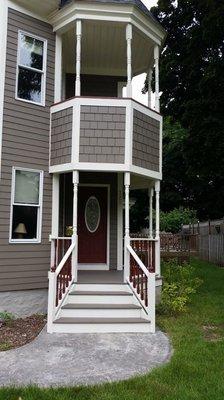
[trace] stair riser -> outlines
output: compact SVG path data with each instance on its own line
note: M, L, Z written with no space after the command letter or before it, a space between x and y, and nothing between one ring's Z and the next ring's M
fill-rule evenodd
M114 296L110 295L109 296L105 295L99 296L101 295L96 295L92 294L94 295L69 295L68 299L68 303L79 304L87 304L91 303L104 304L133 304L133 296L124 296L118 295Z
M109 291L125 291L130 292L130 290L127 285L115 284L75 284L73 287L74 290L83 291L100 291L104 292Z
M141 315L141 310L133 309L64 309L60 311L60 313L59 317L74 317L72 318L81 317L86 317L90 318L94 317L105 318L111 317L120 318L140 318L142 314Z
M108 333L148 333L152 332L151 323L144 323L136 324L138 323L116 324L55 324L54 322L51 333Z

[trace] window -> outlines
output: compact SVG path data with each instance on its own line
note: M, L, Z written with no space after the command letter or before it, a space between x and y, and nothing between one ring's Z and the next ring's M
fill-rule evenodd
M46 65L46 55L47 41L25 33L19 31L18 46L17 75L16 99L19 99L37 104L44 105L45 103L45 87Z
M41 236L41 224L42 202L43 172L32 170L27 170L19 168L13 168L12 185L12 198L11 213L10 236L10 242L40 242Z

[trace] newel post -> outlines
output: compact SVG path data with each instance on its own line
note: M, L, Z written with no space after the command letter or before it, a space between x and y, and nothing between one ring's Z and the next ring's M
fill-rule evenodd
M130 24L129 23L126 27L126 32L127 50L127 97L131 98L132 96L132 25Z
M77 281L77 276L78 256L78 232L77 234L78 226L78 192L79 176L79 172L77 171L73 171L73 233L72 238L73 244L75 241L76 245L75 248L72 254L72 276L75 282Z
M159 86L159 47L157 44L154 48L154 52L155 68L155 110L158 112L160 112L160 103Z
M75 92L75 96L80 96L81 94L81 46L82 28L82 24L81 20L78 20L76 23L76 73Z
M125 173L124 177L125 193L125 229L124 250L124 282L126 282L130 275L130 254L128 250L127 251L127 246L130 245L130 220L129 207L130 203L129 199L130 195L130 173Z
M160 181L156 181L155 184L155 188L156 206L156 213L155 232L155 237L156 241L155 246L155 259L156 269L156 273L159 277L161 275L160 264Z

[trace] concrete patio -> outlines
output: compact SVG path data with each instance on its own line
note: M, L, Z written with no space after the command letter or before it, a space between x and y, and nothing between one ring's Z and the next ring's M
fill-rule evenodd
M7 386L11 385L20 386L25 386L31 384L35 384L41 387L86 385L127 379L140 374L144 374L157 367L169 361L171 354L171 349L169 341L166 335L159 330L154 334L56 334L50 335L46 333L46 328L33 342L20 348L0 353L0 386Z

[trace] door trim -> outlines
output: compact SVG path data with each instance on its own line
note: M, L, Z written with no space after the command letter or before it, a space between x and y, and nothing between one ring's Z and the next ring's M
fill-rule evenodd
M106 264L98 263L100 264L95 263L91 264L79 263L78 266L78 270L109 270L110 262L110 184L79 184L79 187L98 187L100 188L105 187L107 190L107 260Z

